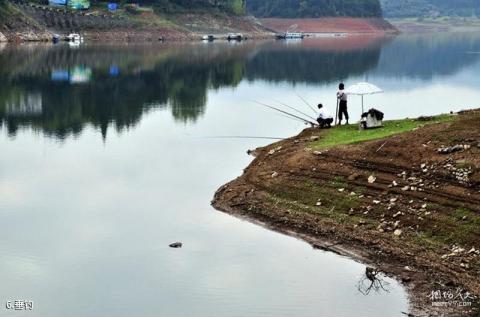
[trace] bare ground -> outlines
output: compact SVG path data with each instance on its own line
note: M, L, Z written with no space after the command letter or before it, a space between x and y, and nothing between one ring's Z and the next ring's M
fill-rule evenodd
M288 30L307 33L391 33L396 33L397 31L395 27L385 20L380 18L358 18L336 17L325 17L323 18L310 18L296 19L270 18L260 19L261 23L266 27L276 32L284 32Z
M442 308L434 307L428 296L434 290L451 291L461 289L480 296L480 168L480 110L459 114L452 122L425 125L415 130L383 139L325 149L311 149L317 138L321 138L325 130L307 129L296 136L254 151L256 158L245 170L243 175L217 190L212 204L218 209L236 216L245 218L275 230L304 239L315 247L329 250L358 259L398 279L409 291L411 305L410 312L413 316L479 316L479 299L473 299L471 307ZM462 144L464 149L448 154L439 154L438 148Z

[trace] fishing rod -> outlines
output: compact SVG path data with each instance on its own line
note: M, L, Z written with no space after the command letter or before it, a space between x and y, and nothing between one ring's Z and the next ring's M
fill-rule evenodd
M274 99L275 102L279 103L279 104L287 107L313 120L315 120L317 119L313 117L295 108L284 103Z
M285 138L276 137L272 137L254 136L209 136L204 138L217 139L263 139L280 140L284 140Z
M290 116L301 120L306 123L313 125L317 125L317 124L308 120L280 109L263 103L257 101L253 101L258 104L269 108L280 112Z
M285 115L281 113L274 113L277 114L279 116L289 119L293 120L297 122L301 122L305 124L308 124L305 121L292 117Z
M316 115L318 114L316 110L300 95L297 93L295 94L312 110L315 114Z

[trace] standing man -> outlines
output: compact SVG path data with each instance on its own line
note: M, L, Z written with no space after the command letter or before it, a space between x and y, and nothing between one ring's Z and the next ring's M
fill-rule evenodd
M346 120L346 124L349 124L349 117L347 107L347 95L344 90L344 84L340 82L339 86L339 90L337 93L337 98L339 101L339 109L338 113L339 121L339 125L340 125L344 115Z

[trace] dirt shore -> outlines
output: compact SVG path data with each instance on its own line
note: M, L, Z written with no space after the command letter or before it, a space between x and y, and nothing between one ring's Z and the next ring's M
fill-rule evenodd
M449 122L429 123L428 118L420 118L422 127L386 138L360 143L326 148L319 146L324 135L330 131L311 128L303 131L299 135L253 151L256 157L240 177L220 188L216 193L212 203L217 209L307 241L314 247L332 251L361 261L378 269L401 282L409 292L411 316L478 316L480 303L480 151L480 110L456 114ZM440 298L430 298L434 294L450 294L458 300L460 295L471 307L437 307Z
M306 33L337 33L360 34L395 34L399 32L394 26L387 21L381 18L359 18L337 17L324 17L322 18L285 19L279 18L265 18L260 20L265 27L275 32L284 32L288 30Z

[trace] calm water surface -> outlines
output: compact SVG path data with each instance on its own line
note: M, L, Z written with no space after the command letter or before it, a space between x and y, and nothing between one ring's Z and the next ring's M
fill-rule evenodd
M252 159L244 153L248 149L267 144L272 140L215 138L221 136L258 136L285 137L300 132L304 125L255 105L253 99L273 104L278 100L309 110L298 98L297 93L313 104L322 102L333 111L336 86L341 79L348 84L367 80L383 88L387 92L366 98L366 105L383 109L388 119L434 114L477 106L480 99L480 36L471 34L402 36L393 39L357 37L296 42L250 42L234 45L225 43L211 44L104 46L38 46L0 47L0 241L0 301L33 300L33 312L23 313L0 309L0 316L350 316L399 316L408 309L405 291L390 279L389 293L363 295L356 289L365 265L330 253L314 250L306 243L265 229L214 210L209 204L214 192L219 186L237 176ZM351 97L349 105L353 117L360 115L360 98ZM168 243L182 240L184 249L169 249Z

